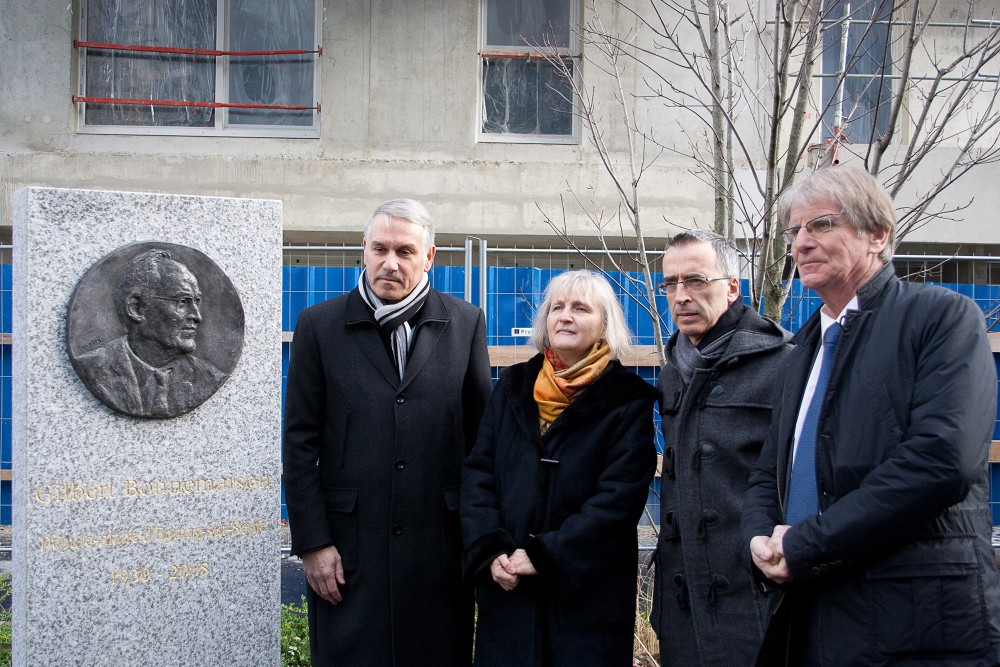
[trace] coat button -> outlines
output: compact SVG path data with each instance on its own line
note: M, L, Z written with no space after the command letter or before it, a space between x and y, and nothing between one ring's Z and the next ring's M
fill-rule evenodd
M664 451L663 458L663 472L665 472L668 478L673 479L675 478L675 463L674 450L671 446L667 446Z
M393 535L398 536L402 534L403 532L403 527L399 525L397 525L392 528L392 531Z
M396 397L396 401L399 405L400 404L404 403L405 399L405 395L401 394Z
M406 462L401 459L396 461L394 465L397 470L403 470L406 466Z
M810 570L812 574L817 575L821 574L822 570L818 567L814 566Z

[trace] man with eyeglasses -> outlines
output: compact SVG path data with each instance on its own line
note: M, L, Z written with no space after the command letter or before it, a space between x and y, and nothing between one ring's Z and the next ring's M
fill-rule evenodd
M725 238L708 231L694 230L679 233L668 242L663 260L664 281L659 288L666 295L671 317L677 328L666 345L667 363L659 375L664 451L661 482L661 521L657 548L653 623L660 640L662 665L750 665L756 653L768 612L768 599L753 587L742 560L740 545L740 516L750 468L757 459L770 419L771 391L790 349L790 334L744 305L740 298L739 251Z
M214 393L227 376L208 361L195 356L197 331L201 321L201 292L196 277L167 250L154 248L138 255L128 262L117 285L115 299L119 317L126 330L125 335L76 358L75 364L83 379L102 402L117 411L131 416L161 418L177 416L198 406Z
M784 375L776 390L772 424L759 461L752 473L743 516L744 550L761 581L781 590L758 660L759 665L1000 665L1000 578L991 548L986 461L996 413L997 377L981 311L970 299L938 287L899 281L891 262L896 217L892 200L875 178L863 170L839 165L809 174L782 195L777 210L803 285L817 292L824 304L800 329Z

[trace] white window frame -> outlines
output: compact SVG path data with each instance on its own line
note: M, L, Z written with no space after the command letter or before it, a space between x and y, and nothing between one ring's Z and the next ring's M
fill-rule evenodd
M578 100L574 99L572 106L572 132L568 135L500 133L483 132L484 121L485 97L483 70L484 53L501 51L506 53L532 55L540 59L544 59L544 55L528 46L491 46L486 44L488 12L487 7L488 0L480 0L479 50L476 63L477 92L476 138L479 143L505 143L575 145L580 143L581 125L577 107ZM581 21L581 0L571 0L569 22L570 30L568 48L558 50L560 55L573 61L574 65L574 78L577 85L580 80L580 69L583 59L578 27Z
M83 134L178 136L319 138L321 119L320 106L321 54L317 53L313 55L313 106L318 107L312 112L313 126L282 126L245 124L229 125L229 108L223 107L215 108L213 127L203 127L110 125L87 125L86 120L86 102L76 102L77 132ZM215 49L229 50L229 0L216 0L217 10ZM215 96L213 101L224 102L228 100L229 90L229 56L217 56L215 60ZM87 96L86 85L87 47L76 48L77 66L77 92L80 97ZM318 48L322 46L323 0L315 0L315 42ZM86 33L88 0L81 0L78 35L81 41L87 41Z

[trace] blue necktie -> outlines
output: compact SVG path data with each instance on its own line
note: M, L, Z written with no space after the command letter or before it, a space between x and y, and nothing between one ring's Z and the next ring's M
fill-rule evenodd
M818 432L819 414L823 404L826 389L842 328L839 323L835 322L825 332L822 363L815 390L808 407L795 454L788 496L786 516L786 524L794 526L806 518L819 513L819 505L817 491L815 456L815 448Z

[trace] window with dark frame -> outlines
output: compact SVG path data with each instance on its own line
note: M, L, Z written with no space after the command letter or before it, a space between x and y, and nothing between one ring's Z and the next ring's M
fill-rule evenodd
M82 130L129 133L210 134L316 136L319 128L317 87L320 50L317 17L317 0L187 0L183 2L149 2L145 0L85 0L78 51L81 69L78 103Z
M893 4L891 0L830 0L824 5L826 20L824 24L822 62L823 81L822 92L824 105L823 138L831 138L840 130L849 142L866 144L874 142L883 136L887 129L892 97L892 80L893 62L891 48L891 21ZM841 71L845 71L842 91L839 85Z
M544 143L575 143L577 133L573 110L573 89L565 73L576 76L579 57L578 38L572 26L576 17L575 0L482 0L483 16L483 36L481 54L481 115L480 138L484 140L517 140ZM549 59L554 56L559 57L566 71Z

